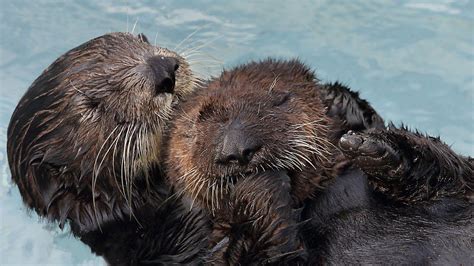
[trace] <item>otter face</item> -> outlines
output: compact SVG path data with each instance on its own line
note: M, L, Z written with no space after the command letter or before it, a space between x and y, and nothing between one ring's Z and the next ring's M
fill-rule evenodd
M168 163L169 168L168 177L179 190L213 210L218 207L219 199L225 196L239 178L244 178L256 173L271 170L285 170L290 173L305 171L318 171L328 161L332 145L328 139L328 119L324 114L324 110L317 96L314 80L297 83L291 82L291 71L285 71L287 66L290 70L292 65L281 66L276 75L281 74L277 80L271 72L265 70L273 65L271 61L262 63L262 68L257 73L250 70L252 65L225 72L219 79L209 82L208 87L189 99L182 106L182 111L178 111L170 137ZM305 186L303 180L292 180L294 186Z
M144 35L135 36L127 33L111 33L91 40L71 50L59 58L37 78L20 101L11 119L8 131L8 155L13 178L18 185L26 203L37 210L39 214L63 221L67 218L76 219L79 224L88 225L96 224L94 220L107 220L110 213L119 217L133 209L133 199L141 196L132 191L147 179L150 170L160 162L160 149L163 132L173 107L179 99L192 91L196 80L184 58L167 49L150 45Z

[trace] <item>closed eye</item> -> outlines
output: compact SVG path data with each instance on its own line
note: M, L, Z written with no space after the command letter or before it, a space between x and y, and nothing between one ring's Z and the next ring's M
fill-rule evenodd
M218 123L224 123L228 118L228 113L225 109L224 107L218 105L218 104L211 103L203 106L200 111L198 116L198 120L199 122L203 122L210 119L217 122Z
M278 97L273 101L272 106L275 107L280 106L286 103L291 98L291 94L289 93L288 93L284 95L279 95L279 97Z
M214 105L208 104L204 106L203 106L200 111L198 117L199 121L204 121L210 118L214 115L215 109Z

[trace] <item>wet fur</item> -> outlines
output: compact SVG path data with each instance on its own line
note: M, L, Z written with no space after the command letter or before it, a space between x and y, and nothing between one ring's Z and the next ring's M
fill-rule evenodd
M222 207L217 212L216 217L213 222L213 230L210 241L212 249L208 255L206 262L218 265L238 265L282 263L294 264L303 262L308 255L305 250L304 243L300 240L299 229L302 225L301 220L301 209L292 208L290 177L284 172L265 172L239 181L228 198L222 200Z
M383 120L368 103L346 87L339 84L320 85L309 69L297 61L282 61L268 60L241 66L223 73L221 77L211 81L206 90L190 97L175 120L168 161L170 182L200 206L208 209L215 225L210 257L221 264L256 263L288 263L286 259L271 261L270 248L255 240L274 235L274 223L278 224L279 216L292 225L308 220L304 227L286 226L282 237L289 246L273 245L282 254L298 254L295 262L312 264L379 263L409 264L414 263L469 263L472 259L473 228L472 223L472 159L459 156L439 140L400 128L385 129ZM295 171L285 164L280 168L268 164L263 167L265 171L288 170L291 190L283 185L279 190L261 178L266 173L239 174L248 172L248 168L235 166L230 169L220 169L211 163L222 137L218 134L233 120L244 124L248 134L260 133L270 147L262 155L272 159L288 150L287 139L280 130L291 128L291 120L280 119L286 114L277 110L281 106L271 104L282 97L277 93L288 90L300 105L313 105L318 107L315 113L298 110L300 123L309 116L322 124L311 124L318 134L330 142L362 136L369 146L359 149L328 149L332 153L324 157L336 161L332 164L321 164L315 157L314 166ZM224 185L225 190L203 190L198 187L213 187L203 180L228 175L238 177ZM293 206L299 206L304 200L302 217L298 218L287 216ZM246 222L249 214L262 214L260 224ZM208 202L209 195L230 212L219 213L220 207ZM277 207L271 204L291 196L292 201ZM328 166L332 167L332 173L339 173L334 179L327 167L322 174L317 170ZM270 120L261 119L269 112L278 117ZM292 114L291 106L285 106L286 112ZM346 148L354 143L341 143ZM305 184L309 190L298 189ZM267 163L257 159L257 163ZM237 191L247 191L243 195Z
M473 234L472 214L473 210L472 204L456 198L447 198L414 205L401 204L387 199L384 194L376 193L364 173L356 169L352 169L340 176L314 199L307 202L303 216L311 221L304 226L303 233L309 254L313 254L307 264L402 264L469 265L472 260Z
M35 81L15 111L8 132L8 155L14 181L18 184L25 203L44 217L62 223L70 220L74 234L113 264L206 263L344 263L378 263L382 261L401 263L425 262L456 263L473 261L465 255L472 249L472 204L465 200L472 195L472 159L460 157L435 140L403 130L393 140L383 129L383 121L366 101L340 84L319 84L313 73L298 61L289 62L270 60L246 65L224 72L222 76L209 84L207 92L199 92L189 98L176 118L181 125L170 137L171 158L168 162L171 183L179 190L174 194L163 181L157 164L158 150L131 156L125 169L128 173L126 189L117 183L115 170L104 167L117 155L115 151L141 139L155 139L146 133L131 137L145 127L134 127L143 123L150 132L156 132L164 124L147 116L158 108L143 103L124 105L119 95L116 102L106 99L115 93L109 89L85 91L87 87L106 86L121 79L107 79L100 75L80 83L84 69L74 63L82 50L114 43L114 35L91 41L69 52L58 60ZM273 119L262 135L277 134L267 141L272 144L261 156L270 158L269 166L247 172L241 168L225 169L211 169L219 176L243 175L235 179L220 179L218 183L193 183L189 186L181 182L189 172L196 178L202 178L196 166L211 166L208 154L212 149L201 149L206 143L189 145L190 134L198 134L212 140L215 120L198 129L192 127L198 118L204 121L215 116L223 120L228 112L235 115L244 109L259 113L260 108L250 103L270 104L270 109L286 104L286 97L298 94L295 113L282 120ZM381 179L376 173L365 175L354 167L333 179L340 170L347 168L347 161L336 147L338 139L349 130L365 134L367 128L378 128L382 133L373 133L375 137L402 154L413 142L422 144L418 165L404 164L410 176L401 182ZM296 133L323 137L312 142L318 149L292 150L281 143L288 125L300 125ZM221 88L230 89L235 100L245 96L245 89L255 90L255 83L262 94L230 110L226 109L229 90L219 95ZM276 157L277 151L301 152L312 163L303 163L301 159ZM101 53L83 55L91 70L102 62ZM181 193L197 204L192 212L180 200ZM144 80L131 78L130 89L147 87ZM389 231L389 240L380 244L380 231ZM431 171L431 159L438 159L442 166ZM178 82L195 82L185 74ZM184 170L172 164L173 159L180 160ZM119 73L121 69L107 69L105 74ZM443 249L442 241L448 241L452 249ZM290 173L276 172L283 164ZM72 115L68 115L69 104L76 106ZM189 114L185 109L197 104L197 108ZM399 249L413 251L407 257ZM99 129L94 126L99 119L103 123ZM425 181L429 183L430 193L426 193ZM123 47L125 53L136 47ZM212 195L203 194L202 186ZM160 141L146 144L160 146ZM433 184L440 176L447 177ZM167 111L158 116L168 117ZM144 52L142 45L133 42ZM232 212L221 212L228 207ZM413 185L413 179L422 181ZM211 242L205 237L211 233ZM124 123L129 127L116 127ZM209 227L209 217L214 228ZM207 100L214 93L215 98Z
M26 205L50 221L59 222L61 227L70 222L73 233L91 247L93 251L104 256L109 263L116 264L139 263L142 259L156 262L191 262L197 255L195 249L202 243L201 233L206 231L205 227L191 230L202 225L206 218L183 209L177 197L169 198L173 193L164 181L160 167L162 140L172 109L178 100L193 90L197 82L184 58L167 49L150 45L143 35L135 36L128 33L110 33L91 40L67 52L50 65L32 84L20 101L13 114L8 129L8 158L13 180L17 185ZM151 59L162 59L166 57L179 62L174 93L158 93L153 71L158 66L150 63Z
M191 210L186 206L182 204L180 199L172 198L159 205L147 205L134 212L140 223L133 220L116 221L103 224L100 232L93 231L80 235L80 240L89 245L94 253L103 257L111 265L158 265L181 264L197 264L202 263L207 253L208 241L208 236L211 231L208 218L204 213L198 210Z
M437 138L416 132L411 132L405 127L397 128L391 124L386 130L374 129L367 130L363 133L346 135L347 138L360 138L364 145L344 151L347 157L352 158L353 162L368 175L370 184L376 191L381 192L392 200L409 204L440 200L444 198L458 198L472 201L474 184L473 176L474 170L472 158L461 156L452 151L450 147ZM343 141L344 137L340 145L344 149Z
M208 209L212 212L219 207L219 202L229 192L229 188L238 179L243 176L269 170L290 170L296 175L307 169L311 174L292 179L292 194L296 201L309 197L322 180L334 176L332 155L337 154L337 139L332 130L338 126L338 122L325 115L325 109L319 97L318 86L313 73L297 61L282 62L270 60L260 64L253 63L224 72L221 76L210 82L206 88L198 91L183 101L176 112L167 145L167 177L170 183L200 206ZM259 140L261 147L250 164L245 166L239 165L223 166L216 163L216 153L220 150L225 132L233 123L238 124L246 134ZM262 65L269 69L261 72Z

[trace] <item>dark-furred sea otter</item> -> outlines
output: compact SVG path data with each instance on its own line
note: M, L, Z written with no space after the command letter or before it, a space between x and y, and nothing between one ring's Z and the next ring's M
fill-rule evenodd
M187 263L243 264L254 263L328 263L426 262L467 262L466 251L472 248L472 159L459 156L438 140L401 129L385 129L383 121L367 102L340 84L319 84L312 72L298 61L266 61L245 65L225 72L193 94L196 80L184 59L172 51L150 45L145 36L122 33L111 33L86 42L57 59L30 87L14 112L8 131L8 156L13 179L18 186L26 204L41 216L60 223L70 222L74 234L113 265ZM178 111L171 132L166 128L174 109ZM167 184L160 164L166 155ZM381 232L388 232L387 241L373 247L381 238ZM446 240L453 249L447 249L440 242Z
M91 40L67 52L50 65L32 84L20 101L12 116L8 130L8 158L13 180L18 186L24 202L42 217L64 224L70 222L73 233L111 264L168 263L189 263L199 257L200 247L205 241L206 219L197 211L185 209L176 197L169 199L172 192L164 182L160 168L162 139L173 108L181 99L194 90L197 81L184 58L170 50L150 44L145 36L126 33L110 33Z
M385 127L383 121L366 101L340 84L320 84L311 70L296 60L284 61L269 60L254 62L231 69L209 82L205 89L196 92L181 103L169 135L167 163L167 178L174 187L188 197L191 204L207 210L214 224L208 261L220 264L276 263L341 264L409 264L413 263L468 264L472 261L473 222L472 211L473 159L459 156L438 139L412 132L404 128Z

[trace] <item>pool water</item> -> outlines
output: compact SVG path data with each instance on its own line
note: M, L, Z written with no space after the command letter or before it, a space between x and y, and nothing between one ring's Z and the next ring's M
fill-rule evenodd
M90 250L68 233L42 221L23 206L17 187L11 183L6 154L6 131L11 114L19 99L35 78L58 56L85 41L108 32L132 30L145 33L152 42L156 39L158 45L173 48L188 36L193 34L181 47L185 49L199 49L200 53L193 63L193 68L204 77L219 73L222 68L270 56L282 58L298 57L314 68L322 81L340 81L361 92L362 97L368 99L383 117L398 124L402 121L407 125L433 135L438 135L456 151L465 155L474 156L474 2L466 0L408 1L339 1L325 0L317 1L303 0L297 1L227 2L207 0L191 1L80 1L60 3L56 1L3 0L0 4L0 264L72 264L89 265L104 264L102 259L91 254Z

